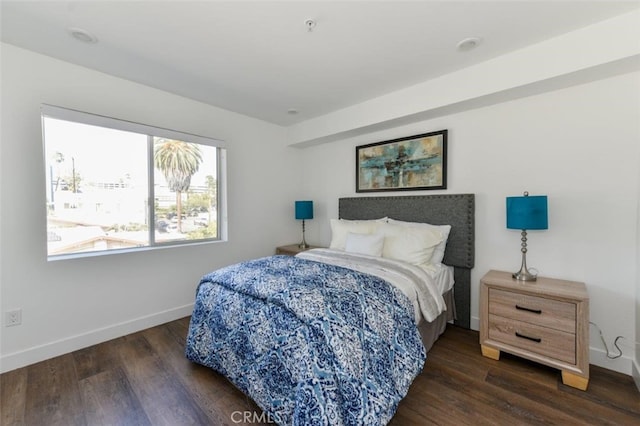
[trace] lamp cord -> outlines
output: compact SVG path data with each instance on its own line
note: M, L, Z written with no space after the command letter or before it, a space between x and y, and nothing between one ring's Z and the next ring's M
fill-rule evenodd
M606 351L607 358L612 359L616 359L622 356L622 351L618 345L618 340L624 336L617 336L614 341L614 345L617 350L620 354L613 356L611 356L609 352L610 352L601 330L596 323L590 321L589 323L595 326L598 331L603 344L604 344Z

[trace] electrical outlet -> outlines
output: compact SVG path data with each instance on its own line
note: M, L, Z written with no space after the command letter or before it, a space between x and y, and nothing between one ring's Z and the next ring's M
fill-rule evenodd
M5 326L7 327L20 325L22 321L22 310L20 309L14 309L16 310L7 311L5 314Z

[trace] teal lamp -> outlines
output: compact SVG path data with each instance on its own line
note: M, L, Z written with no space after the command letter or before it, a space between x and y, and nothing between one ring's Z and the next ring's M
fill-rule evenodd
M526 260L527 246L527 230L548 230L547 196L529 196L529 193L525 191L523 196L513 197L507 197L506 202L507 228L521 230L522 240L521 246L522 258L521 269L517 272L513 273L513 278L520 281L536 281L537 275L530 272L527 268Z
M298 246L302 249L306 249L308 246L305 240L305 220L313 219L313 201L295 201L295 220L302 220L302 242Z

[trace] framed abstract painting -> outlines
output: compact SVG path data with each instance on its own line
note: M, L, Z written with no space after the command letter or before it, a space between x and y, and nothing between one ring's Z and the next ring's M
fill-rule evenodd
M411 190L423 190L446 189L447 165L447 129L433 132L364 145L356 147L356 192L396 191Z

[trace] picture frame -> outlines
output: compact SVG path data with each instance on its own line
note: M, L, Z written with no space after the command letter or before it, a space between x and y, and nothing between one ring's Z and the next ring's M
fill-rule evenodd
M447 149L448 129L363 145L356 147L356 192L360 193L367 192L392 191L427 190L447 189Z

